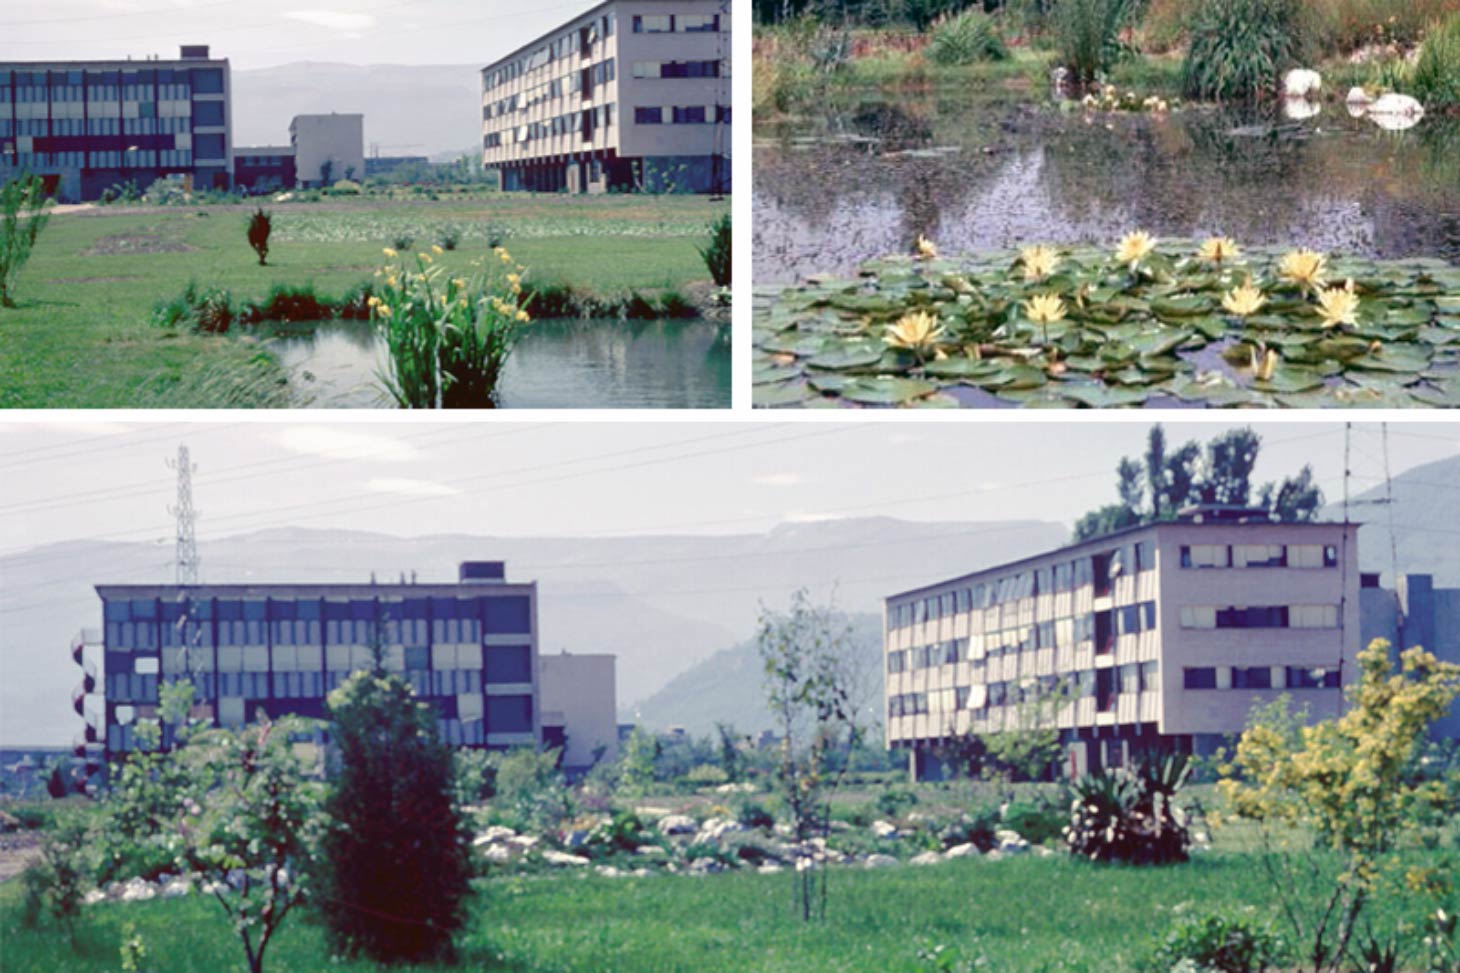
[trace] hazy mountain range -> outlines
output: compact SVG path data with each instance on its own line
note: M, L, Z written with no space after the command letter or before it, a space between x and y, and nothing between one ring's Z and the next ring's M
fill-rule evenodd
M297 114L363 113L366 157L376 145L380 156L427 156L438 162L453 160L481 142L481 65L358 65L300 62L275 67L232 71L234 145L288 145L290 120Z
M199 543L204 579L209 582L283 582L393 580L414 569L420 581L453 581L459 560L504 558L510 579L540 581L540 650L616 653L620 712L655 726L682 725L704 733L721 719L748 731L759 726L760 677L752 638L761 604L782 608L793 590L805 585L820 602L832 596L858 629L860 649L875 657L881 599L890 593L1036 553L1067 541L1067 526L1043 521L916 523L884 517L787 524L762 534L586 538L501 538L458 534L404 539L370 532L281 528ZM170 545L80 541L45 546L0 559L0 743L11 746L68 742L80 728L68 698L80 675L67 653L68 638L80 628L99 625L99 605L91 586L104 582L170 581ZM1460 526L1460 456L1416 468L1394 479L1393 521L1399 526ZM1454 533L1408 529L1396 533L1401 571L1433 573L1439 585L1460 587L1460 546ZM1362 522L1360 559L1364 570L1390 574L1389 508L1369 502L1383 497L1383 486L1354 495L1350 516ZM1340 505L1331 503L1325 513L1338 517Z

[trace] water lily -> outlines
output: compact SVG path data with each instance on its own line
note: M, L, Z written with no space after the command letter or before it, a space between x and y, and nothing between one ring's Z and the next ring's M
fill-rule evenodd
M1249 278L1243 286L1233 289L1224 296L1222 303L1224 308L1232 314L1242 317L1248 317L1258 312L1266 303L1266 299L1261 289L1256 287Z
M1235 241L1227 237L1213 237L1203 243L1199 252L1199 257L1205 261L1217 264L1238 259L1241 255L1241 251Z
M1052 274L1060 262L1060 258L1058 254L1052 247L1041 245L1025 248L1020 252L1024 267L1024 276L1026 281L1033 282L1042 281Z
M1148 233L1144 231L1134 231L1123 238L1120 242L1116 255L1118 261L1133 267L1155 250L1156 240Z
M1327 272L1327 256L1304 248L1290 252L1283 257L1279 266L1279 274L1286 279L1300 285L1307 290L1321 285L1325 280Z
M1357 313L1359 306L1359 299L1355 291L1353 279L1349 279L1344 287L1336 287L1320 292L1318 296L1319 312L1328 328L1345 324L1350 325L1357 324Z
M1023 304L1024 311L1031 321L1040 324L1043 331L1044 343L1048 345L1048 324L1062 320L1067 316L1067 310L1065 304L1056 294L1034 296Z
M905 349L921 355L925 350L934 346L938 338L942 336L944 330L933 314L919 311L904 316L894 325L889 327L882 341L891 346Z
M1251 354L1253 371L1256 378L1263 381L1270 381L1280 360L1280 354L1275 349L1266 349L1260 353L1258 348L1254 347Z
M920 234L917 239L914 245L914 253L918 260L928 260L935 259L938 255L937 247L933 242Z

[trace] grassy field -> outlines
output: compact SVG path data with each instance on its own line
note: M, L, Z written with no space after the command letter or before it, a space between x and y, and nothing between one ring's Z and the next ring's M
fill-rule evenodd
M155 303L175 296L191 280L227 288L239 299L261 299L274 284L313 285L323 294L339 295L370 278L395 236L413 236L416 250L430 247L444 226L460 230L460 248L444 257L446 267L463 265L487 252L489 232L505 227L507 248L529 269L529 282L562 283L601 295L682 287L709 277L695 248L706 242L708 223L730 206L698 196L568 197L511 194L460 200L362 199L273 205L274 226L268 267L260 267L245 238L246 206L103 208L55 214L16 284L17 309L0 309L0 407L240 407L288 405L283 374L270 354L247 336L219 338L167 332L149 323Z
M804 926L793 916L791 875L729 874L715 876L614 879L578 874L480 881L470 932L463 937L460 968L573 973L709 973L720 970L750 973L816 973L851 970L893 973L942 970L918 953L940 946L959 963L987 960L979 969L1028 973L1118 973L1133 969L1179 910L1266 905L1270 898L1259 871L1246 856L1214 854L1179 867L1137 870L1029 857L997 862L957 861L921 868L832 871L827 921ZM148 950L144 969L162 973L216 973L242 967L242 954L216 904L201 898L89 907L79 926L75 952L56 927L23 928L16 882L0 888L0 926L6 973L115 968L125 923L133 923ZM372 965L332 960L320 929L302 917L289 920L266 965L275 973L368 970Z

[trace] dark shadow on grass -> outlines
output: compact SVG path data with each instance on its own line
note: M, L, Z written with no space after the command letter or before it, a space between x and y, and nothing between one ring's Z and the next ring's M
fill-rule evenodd
M66 307L75 308L81 306L79 302L69 301L37 300L20 300L13 306L0 305L0 311L16 311L49 307Z

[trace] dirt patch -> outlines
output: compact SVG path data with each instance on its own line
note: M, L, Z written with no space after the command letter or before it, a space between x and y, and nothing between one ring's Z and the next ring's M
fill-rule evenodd
M167 238L159 234L145 233L126 233L110 235L101 238L88 250L82 253L86 256L106 256L136 254L157 254L190 252L197 249L178 240Z
M40 855L40 833L33 831L22 831L6 834L0 834L0 883L6 882L22 873Z
M128 276L101 276L51 279L46 282L52 284L76 284L99 283L110 283L142 279L138 274Z

